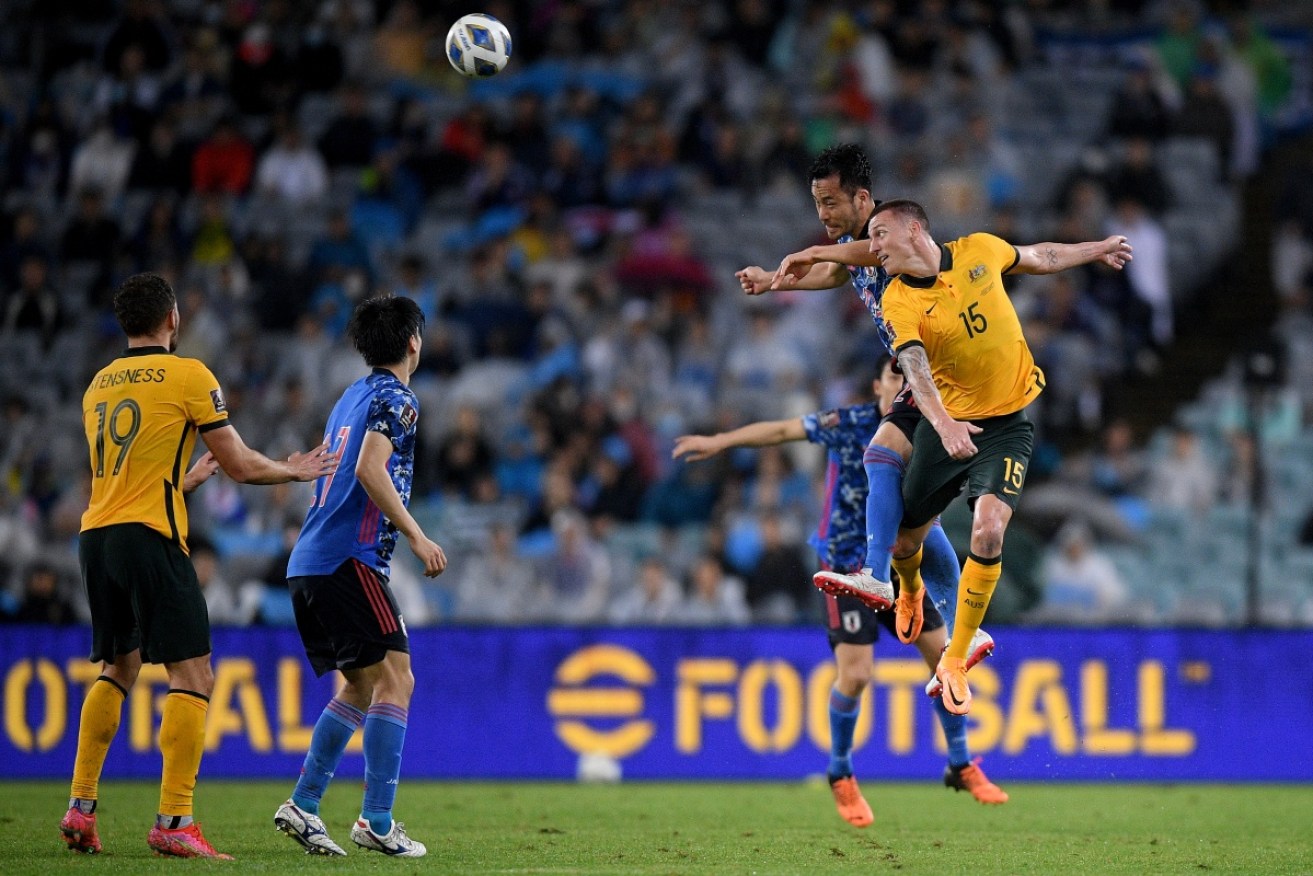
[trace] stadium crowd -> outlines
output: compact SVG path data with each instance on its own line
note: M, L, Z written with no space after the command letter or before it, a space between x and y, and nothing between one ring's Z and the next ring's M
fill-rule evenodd
M1241 182L1261 171L1286 109L1309 87L1265 28L1311 25L1274 2L1251 14L1184 2L821 2L651 3L635 0L482 3L516 36L512 66L495 81L468 83L447 66L441 37L468 4L373 0L141 0L50 4L19 0L0 13L0 170L4 227L0 257L0 567L3 617L61 623L84 617L76 580L76 534L90 487L79 404L87 378L122 345L107 304L117 281L138 270L160 271L179 289L183 322L179 351L209 364L248 443L274 457L318 443L329 405L361 368L342 334L354 303L377 292L413 296L427 317L423 362L413 384L423 403L413 509L452 557L450 572L428 584L399 562L393 583L408 622L738 623L800 621L814 610L806 536L818 516L819 457L810 449L768 449L689 466L668 459L675 436L840 405L861 388L879 350L871 320L848 292L781 294L750 302L737 293L732 271L755 259L767 266L820 236L805 179L812 155L833 142L860 141L876 161L875 197L910 196L928 204L940 240L983 228L1018 242L1128 236L1137 259L1126 275L1092 269L1017 284L1028 337L1051 381L1038 412L1041 445L1033 475L1101 495L1129 530L1157 509L1201 512L1244 487L1219 481L1183 426L1169 464L1146 476L1145 449L1105 408L1108 386L1155 373L1172 350L1176 320L1208 270L1237 244L1224 219ZM193 558L215 623L290 623L284 568L310 493L295 484L255 492L216 478L191 498ZM1013 585L1012 617L1041 606L1048 578L1059 603L1105 618L1165 619L1154 609L1131 615L1132 587L1079 519ZM1306 316L1313 235L1307 172L1281 203L1273 281ZM1061 47L1091 32L1102 36L1073 74ZM1202 198L1218 214L1190 224ZM1089 452L1063 454L1098 435Z

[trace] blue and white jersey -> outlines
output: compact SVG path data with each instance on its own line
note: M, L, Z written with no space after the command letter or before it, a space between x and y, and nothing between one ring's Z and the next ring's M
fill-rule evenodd
M881 341L890 355L894 355L893 345L882 313L882 297L892 278L879 266L851 266L847 267L858 295L874 320ZM853 242L856 238L851 235L843 235L836 242L842 244Z
M387 369L375 368L372 373L350 385L331 411L325 437L331 452L342 454L337 471L316 481L314 498L288 563L287 577L330 574L348 559L356 559L387 578L398 531L368 496L355 473L366 432L379 432L391 442L393 449L388 465L393 485L407 507L411 496L419 403L414 393Z
M828 448L828 461L824 510L817 530L808 540L828 568L845 572L859 570L866 559L866 501L868 493L868 481L863 461L864 453L882 418L878 407L874 402L803 416L802 423L808 441Z

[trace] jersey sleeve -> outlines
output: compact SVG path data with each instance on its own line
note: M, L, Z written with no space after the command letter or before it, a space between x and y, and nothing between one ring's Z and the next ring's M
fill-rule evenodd
M384 392L375 394L371 401L367 418L366 431L377 432L388 438L395 451L402 451L407 441L416 434L418 415L417 401L412 396L398 392Z
M996 268L1001 275L1006 274L1016 267L1020 259L1020 254L1015 246L994 235L986 233L977 233L969 236L970 242L983 253L988 260L990 266Z
M190 372L186 381L184 391L184 402L188 419L202 433L228 425L229 421L226 401L216 378L206 365L197 360L189 360Z
M863 404L857 406L809 414L801 418L806 437L809 442L833 448L856 442L867 443L878 427L881 418L875 404Z
M924 346L920 331L920 314L908 289L900 283L894 283L887 289L883 302L883 314L885 329L889 338L889 342L895 353L912 344Z

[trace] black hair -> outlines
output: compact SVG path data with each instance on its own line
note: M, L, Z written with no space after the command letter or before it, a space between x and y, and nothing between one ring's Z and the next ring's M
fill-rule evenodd
M156 273L141 273L129 277L121 283L113 298L113 310L118 323L129 338L140 337L154 333L176 306L177 300L175 292L166 279Z
M870 190L872 173L870 163L863 149L858 144L848 143L826 148L814 159L809 169L808 181L812 182L838 174L840 188L850 196L855 196L859 189Z
M879 204L876 208L873 215L886 212L893 212L904 218L913 220L920 223L924 231L928 232L931 230L930 221L923 207L917 202L907 199L893 199Z
M348 334L368 365L375 367L392 365L403 361L407 355L409 342L412 337L421 335L424 327L424 319L419 307L413 299L403 296L386 295L365 299L355 308L348 327Z

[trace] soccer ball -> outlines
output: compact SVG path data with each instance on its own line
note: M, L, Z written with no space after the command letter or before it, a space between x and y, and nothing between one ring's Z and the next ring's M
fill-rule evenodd
M462 16L452 26L447 35L446 46L448 59L455 70L465 76L475 78L491 77L501 71L506 65L512 53L512 41L509 32L503 23L490 15L474 13Z

